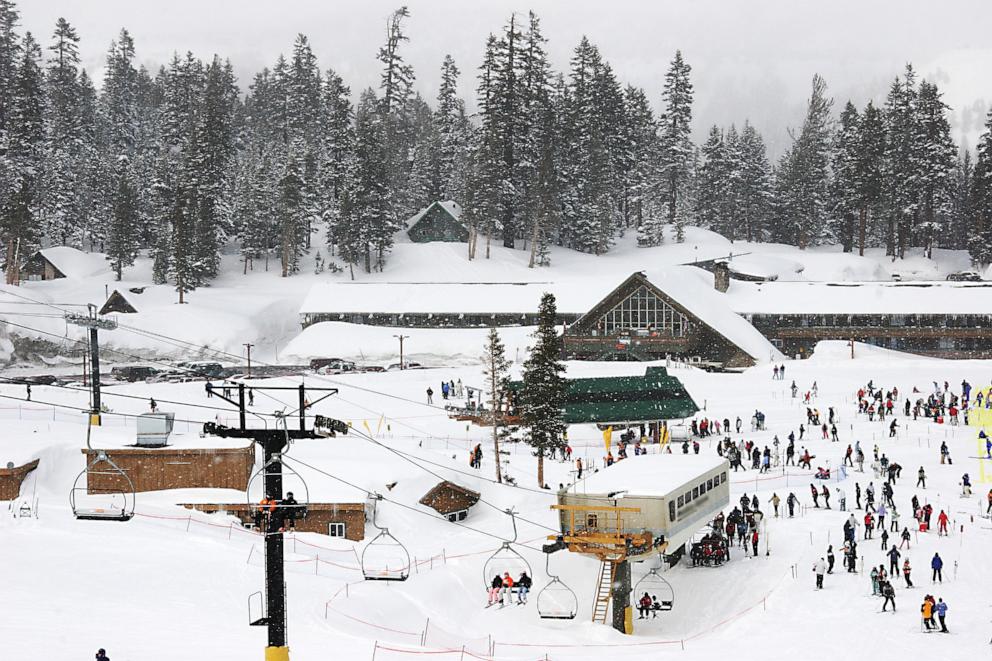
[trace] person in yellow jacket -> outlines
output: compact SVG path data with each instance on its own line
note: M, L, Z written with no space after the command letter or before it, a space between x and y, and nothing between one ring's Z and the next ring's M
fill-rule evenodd
M924 625L927 631L930 631L932 627L931 624L933 617L933 605L929 597L930 596L925 597L921 607L921 611Z

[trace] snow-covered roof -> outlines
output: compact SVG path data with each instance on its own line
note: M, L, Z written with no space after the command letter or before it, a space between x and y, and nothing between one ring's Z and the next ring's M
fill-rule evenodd
M545 282L493 283L381 282L360 283L348 282L314 284L299 310L301 314L362 312L395 314L406 313L524 314L537 312L541 297L546 291L556 294L559 312L581 314L598 300L583 294L584 289Z
M100 253L86 253L71 247L59 246L39 250L38 252L68 278L84 278L108 270L108 263L104 254Z
M646 276L651 283L705 324L758 361L781 359L781 353L750 323L729 307L724 295L714 289L712 285L712 275L698 268L677 266L646 271Z
M907 282L899 283L877 282L775 282L755 283L732 281L725 297L730 308L741 314L985 314L992 312L992 283L948 282Z
M656 497L664 496L709 472L727 466L727 461L714 453L700 454L663 453L630 457L593 473L576 483L575 491L582 494L605 494L622 491L616 498L645 496Z
M438 201L430 204L425 207L409 218L406 222L406 226L408 229L413 227L416 223L420 221L427 212L436 205L440 206L450 215L455 219L459 220L462 213L462 208L459 204L452 200Z

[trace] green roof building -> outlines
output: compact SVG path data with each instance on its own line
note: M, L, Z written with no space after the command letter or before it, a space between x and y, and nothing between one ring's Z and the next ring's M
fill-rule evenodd
M435 242L468 242L469 231L460 220L462 210L460 206L452 200L442 201L436 201L409 219L407 233L412 242L418 243Z

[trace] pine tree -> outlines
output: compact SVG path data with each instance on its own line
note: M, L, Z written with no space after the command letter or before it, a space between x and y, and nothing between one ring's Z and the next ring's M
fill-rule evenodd
M484 417L486 422L492 429L493 452L496 468L496 482L502 483L500 456L500 440L505 437L505 416L504 403L506 402L508 390L510 361L506 358L504 345L496 328L490 327L482 358L483 362L483 373L486 387L490 393L489 408Z
M884 164L886 145L885 121L881 111L869 102L862 114L858 131L855 170L855 197L858 209L858 236L857 240L860 257L864 255L869 225L871 225L876 214L881 215L884 180Z
M321 130L322 144L321 152L323 159L319 172L323 182L323 215L327 228L327 242L333 255L341 212L340 203L354 146L354 136L352 124L353 114L350 99L351 90L335 72L329 69L324 76L323 103L323 126Z
M666 206L666 221L674 227L677 242L684 242L684 228L689 220L688 212L691 207L686 199L690 188L691 163L694 150L691 139L691 126L693 87L690 79L691 67L683 59L681 51L677 51L665 78L663 97L665 110L659 121L661 144L660 168ZM655 239L653 243L659 243L661 239Z
M917 140L919 133L917 111L917 95L914 69L908 64L903 78L893 81L885 103L886 142L884 160L884 199L886 222L886 255L903 258L911 233L919 214L920 156Z
M136 237L130 230L136 222L137 218L136 200L132 186L126 175L119 175L118 180L118 190L115 200L114 210L110 225L110 240L107 245L107 258L118 282L122 279L123 268L133 264L137 255L137 247Z
M0 144L6 144L13 98L7 91L14 89L21 49L20 38L16 31L19 20L19 14L13 0L0 0L0 89L6 92L0 95ZM5 199L0 194L0 204Z
M977 149L977 155L972 183L972 193L970 205L974 220L969 239L968 248L973 263L982 269L992 263L992 110L990 110Z
M657 169L659 156L657 132L657 125L646 94L642 89L627 85L624 95L625 115L626 120L623 127L625 148L629 161L623 177L623 199L621 203L624 227L637 227L639 245L653 245L663 239L663 216L658 206L658 197L656 193L656 183L659 177Z
M859 208L858 160L861 134L860 117L856 107L849 100L840 116L839 128L835 136L833 151L831 194L832 217L831 228L834 239L840 241L844 252L852 252L855 243L856 219Z
M919 200L919 218L916 229L926 257L932 258L934 246L940 236L945 233L953 207L953 192L956 149L950 134L950 126L946 114L948 107L943 101L937 86L924 80L920 85L917 108L917 148L919 152L921 185L917 192Z
M710 129L706 142L699 148L702 160L697 177L698 188L695 198L695 216L700 226L722 233L732 239L733 227L725 224L723 215L729 187L729 162L723 132L715 125Z
M196 221L194 204L188 192L179 187L176 192L175 200L171 214L171 260L169 264L170 273L176 284L176 290L179 294L178 303L182 304L186 302L185 298L186 293L194 289L197 277L195 247L195 229Z
M566 368L560 361L562 341L556 330L556 304L554 295L546 293L542 297L538 314L538 326L533 335L535 342L527 359L524 364L523 385L521 393L521 410L522 424L525 429L524 441L533 448L538 459L537 479L539 487L544 487L544 458L564 448L564 435L566 428L563 417L566 382L562 375Z
M442 64L440 89L437 100L437 109L434 115L434 127L438 136L438 175L440 191L440 198L454 200L463 205L465 204L465 170L468 159L470 128L465 112L464 101L457 96L457 83L460 72L451 56L446 55Z
M802 250L817 243L823 238L827 220L831 134L831 122L830 113L832 101L826 97L826 83L819 75L815 75L803 125L786 154L781 159L777 175L778 209L779 215L776 230L780 239L791 242Z
M771 172L763 139L749 122L745 122L738 145L740 173L739 177L738 212L743 238L748 241L760 241L766 239L770 224L771 182Z
M972 196L972 188L974 172L974 166L970 151L966 149L958 159L956 164L952 194L952 207L948 230L945 234L942 246L951 249L967 249L973 219Z
M412 163L411 155L416 139L414 108L412 103L414 96L413 88L414 74L412 66L406 63L401 52L401 45L410 40L404 30L403 23L410 15L408 8L404 6L392 13L387 22L386 43L379 49L377 57L382 67L380 78L380 111L386 160L387 189L389 197L386 201L388 208L395 211L398 216L406 218L417 210L409 187L409 180ZM378 250L377 263L381 264L384 260L384 250ZM381 238L375 244L389 248L385 244L392 243ZM390 233L399 227L392 225Z

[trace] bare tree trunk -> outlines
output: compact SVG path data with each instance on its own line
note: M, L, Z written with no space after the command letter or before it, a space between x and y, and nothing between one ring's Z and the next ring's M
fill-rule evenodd
M544 454L543 450L539 450L537 460L537 473L538 487L543 488L545 483L544 480Z
M535 264L537 249L540 233L540 227L539 216L535 216L532 226L531 247L528 268L534 268Z
M491 249L491 232L487 230L486 239L486 260L490 259Z

